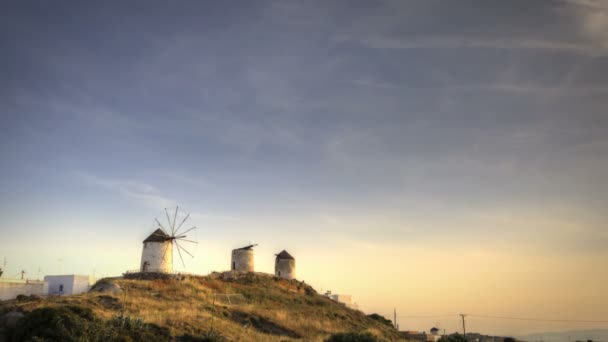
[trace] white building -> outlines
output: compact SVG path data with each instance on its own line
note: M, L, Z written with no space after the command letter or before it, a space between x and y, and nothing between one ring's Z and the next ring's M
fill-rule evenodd
M44 287L43 291L44 295L74 295L88 292L91 286L91 280L89 276L85 275L56 275L52 276L45 276L44 281Z
M173 273L173 249L172 238L159 228L143 241L143 246L140 270L142 272L150 272Z
M331 291L327 291L324 295L324 296L344 305L349 308L356 310L360 309L359 308L357 303L352 302L352 297L351 295L339 294L332 294L332 292Z

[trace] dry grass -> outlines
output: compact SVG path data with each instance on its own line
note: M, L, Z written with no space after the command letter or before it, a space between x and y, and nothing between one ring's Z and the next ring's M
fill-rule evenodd
M294 340L321 341L332 333L350 331L368 331L384 340L393 341L399 338L392 328L367 318L363 313L349 309L317 294L307 285L301 282L279 279L269 275L257 274L243 276L237 279L223 280L221 275L215 274L210 276L198 277L189 276L182 279L146 280L116 279L112 281L118 284L123 289L122 293L113 295L92 293L68 297L51 297L42 301L22 306L25 311L44 306L79 305L91 308L97 315L107 320L120 313L168 328L174 336L188 335L197 336L213 327L233 341L290 341ZM246 305L230 306L214 302L215 293L240 293L247 301Z

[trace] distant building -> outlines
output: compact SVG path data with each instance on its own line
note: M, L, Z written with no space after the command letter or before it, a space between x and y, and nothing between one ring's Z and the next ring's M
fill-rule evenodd
M440 340L442 336L439 329L435 327L434 327L430 329L430 334L427 335L427 342L436 342Z
M332 294L332 292L331 291L327 291L324 295L324 296L344 305L352 309L357 310L359 309L358 304L352 302L352 297L351 295L339 294Z
M16 279L0 278L0 301L4 300L8 300L15 299L19 295L34 295L41 296L44 294L43 290L44 284L42 281L34 280L20 279Z
M74 295L88 292L91 286L91 278L87 275L55 275L53 276L45 276L44 281L44 286L43 295Z

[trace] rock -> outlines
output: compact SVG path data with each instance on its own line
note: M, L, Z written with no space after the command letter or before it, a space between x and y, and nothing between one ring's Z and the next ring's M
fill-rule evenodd
M122 291L121 287L117 284L113 282L109 281L103 281L103 280L98 282L91 288L90 292L95 292L113 294L117 294L121 292Z

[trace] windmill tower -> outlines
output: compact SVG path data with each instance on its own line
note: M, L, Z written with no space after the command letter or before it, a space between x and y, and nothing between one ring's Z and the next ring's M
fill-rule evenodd
M182 255L182 251L192 257L194 256L185 248L178 243L183 242L196 244L196 241L186 239L187 233L196 229L194 226L182 232L180 230L190 215L179 211L179 207L176 207L171 219L167 209L164 210L167 222L167 228L156 218L154 222L155 231L143 241L143 247L140 268L140 272L148 272L173 273L173 250L176 249L184 268L185 264ZM177 226L178 219L180 222Z
M283 250L283 251L276 255L275 264L275 276L280 277L286 279L295 279L296 275L296 271L295 260L287 251Z
M232 250L231 270L233 271L250 272L254 272L254 252L253 247L257 246L257 244L254 244Z

